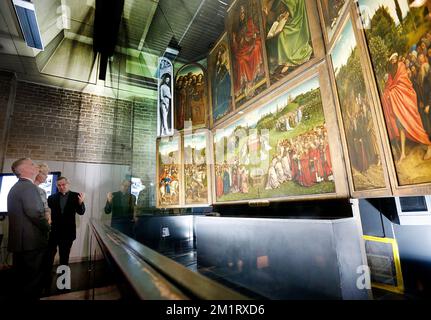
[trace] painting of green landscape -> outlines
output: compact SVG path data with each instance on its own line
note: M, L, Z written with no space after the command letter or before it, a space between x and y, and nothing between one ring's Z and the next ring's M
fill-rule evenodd
M431 56L431 1L389 0L359 0L362 19L370 52L373 67L381 100L385 120L399 185L411 185L431 182L431 72L430 68Z
M226 128L217 130L214 135L215 167L215 190L217 202L243 201L257 199L286 198L290 196L301 196L334 193L335 187L333 171L320 91L319 78L316 76L263 105L245 114L238 120Z
M331 59L336 81L336 87L339 99L342 119L343 122L353 180L354 190L359 191L377 189L385 187L385 182L376 133L375 127L372 116L370 99L366 90L363 69L361 68L360 53L355 37L351 20L348 20L342 31L336 41L334 48L331 53Z

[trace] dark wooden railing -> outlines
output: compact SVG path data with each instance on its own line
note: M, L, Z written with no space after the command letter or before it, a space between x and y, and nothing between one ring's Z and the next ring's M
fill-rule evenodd
M105 257L109 257L134 291L139 299L148 300L186 300L190 299L219 300L243 300L248 298L204 276L191 270L151 249L107 225L96 220L92 220L90 228L98 243Z

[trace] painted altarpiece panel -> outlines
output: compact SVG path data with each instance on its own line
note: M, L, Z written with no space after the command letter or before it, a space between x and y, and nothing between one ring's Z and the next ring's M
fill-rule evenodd
M339 105L341 122L347 147L347 158L350 164L350 172L349 176L352 181L351 189L353 194L377 189L385 193L387 185L386 173L384 169L384 157L375 120L373 116L373 101L367 89L361 58L361 51L357 43L350 16L347 16L330 52L330 63L333 71L335 86L335 90Z
M336 30L341 24L341 17L345 11L351 5L351 0L319 0L319 4L321 15L322 24L327 43L332 43L334 34L335 34Z
M175 127L178 131L184 129L185 122L191 122L193 128L207 127L208 98L206 69L198 63L193 63L185 65L178 70L175 80L175 103L176 107L175 122Z
M187 207L194 206L201 206L211 204L211 172L210 168L211 162L211 150L210 139L208 130L202 129L190 134L185 133L183 137L184 184L185 204Z
M156 188L156 202L158 208L171 208L180 207L183 196L183 190L182 186L183 182L181 163L182 162L181 155L181 137L178 133L170 137L162 137L157 139L156 148L157 161L156 176L157 187Z
M346 179L342 162L342 152L337 145L337 139L329 139L327 124L331 124L331 137L338 132L333 104L325 99L326 111L323 107L319 76L314 69L325 70L325 65L320 65L298 79L269 96L263 98L260 103L244 114L238 117L225 127L213 131L214 155L214 169L215 185L213 198L216 203L246 202L256 200L278 201L282 200L312 198L329 198L347 194L347 185L340 179L336 182L335 177ZM325 114L330 114L330 122L325 121ZM336 146L332 157L330 144ZM325 85L325 92L331 88ZM336 165L332 165L335 158ZM325 81L328 81L326 72Z
M263 91L268 87L268 81L267 68L264 53L264 41L262 31L262 26L260 4L259 0L238 0L233 3L229 9L226 21L226 27L231 55L232 71L232 81L234 97L234 102L237 108Z
M431 190L431 99L431 73L430 69L431 53L431 38L430 1L386 0L358 0L358 10L360 14L366 41L370 55L372 68L376 82L376 90L379 94L381 106L378 111L386 130L381 129L383 135L388 137L388 159L392 159L392 169L391 177L396 195L421 194L428 194Z
M173 135L174 131L174 116L173 95L173 66L170 60L163 57L158 59L158 94L157 117L157 136L169 136Z
M301 0L262 0L262 11L264 34L265 43L270 79L272 84L280 80L293 71L310 60L314 54L311 31L309 25L309 20L307 12L307 1Z
M230 51L226 34L223 34L221 38L210 52L208 56L208 74L211 111L211 126L214 126L234 110L233 92Z

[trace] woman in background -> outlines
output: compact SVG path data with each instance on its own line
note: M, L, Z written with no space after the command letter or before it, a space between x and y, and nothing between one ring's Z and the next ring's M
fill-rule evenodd
M48 221L49 224L51 224L51 212L47 202L47 195L45 190L40 187L40 184L45 183L49 173L49 168L47 164L43 163L42 163L38 165L39 170L39 174L36 177L34 183L38 188L39 193L43 202L45 211L45 216Z

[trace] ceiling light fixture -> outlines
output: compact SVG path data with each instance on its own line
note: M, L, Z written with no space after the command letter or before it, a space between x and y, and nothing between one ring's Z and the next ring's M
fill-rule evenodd
M13 4L19 23L25 41L28 47L34 48L40 50L44 50L44 48L36 16L35 8L33 3L29 1L19 0L13 0Z
M175 37L172 37L163 55L163 56L173 62L178 55L181 49Z
M117 42L120 26L124 5L124 0L96 0L96 6L93 31L93 49L95 53L100 53L99 74L99 80L105 80L109 58L113 56Z

